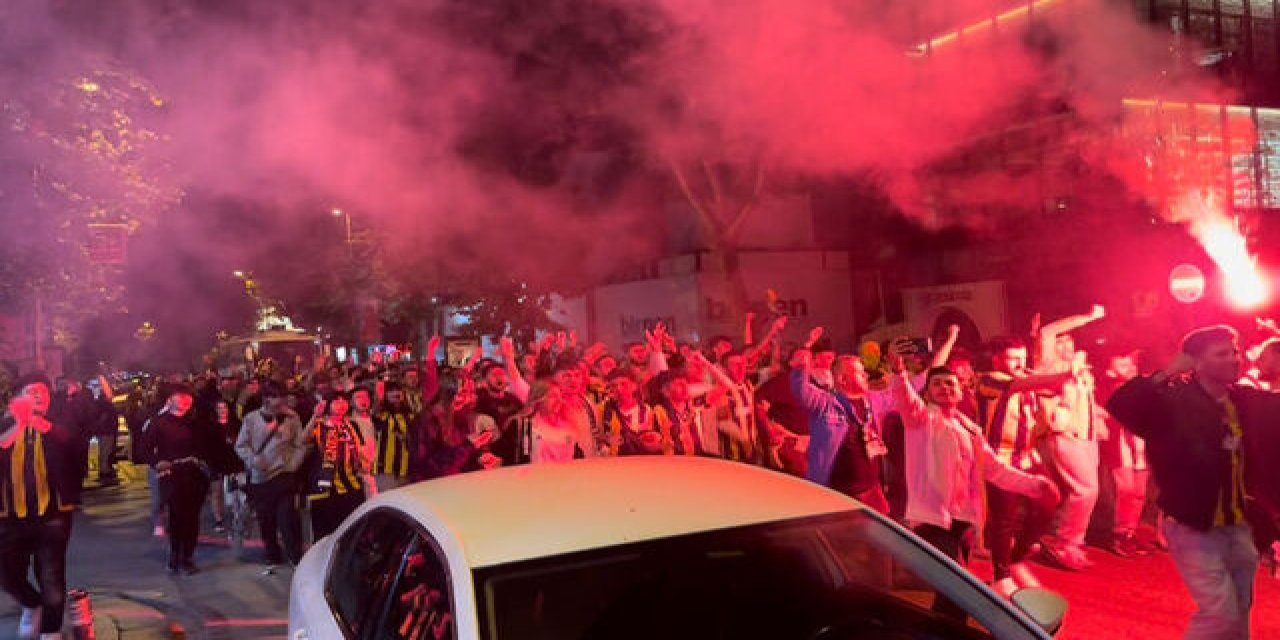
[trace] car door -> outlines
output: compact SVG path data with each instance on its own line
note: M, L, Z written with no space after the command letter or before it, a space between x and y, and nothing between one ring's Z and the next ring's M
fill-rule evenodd
M453 597L446 560L435 541L405 515L391 508L373 510L346 530L337 544L326 582L326 598L340 629L349 640L442 640L456 638Z

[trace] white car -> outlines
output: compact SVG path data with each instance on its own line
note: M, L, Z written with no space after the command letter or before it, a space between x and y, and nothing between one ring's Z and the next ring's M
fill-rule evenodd
M625 457L517 467L459 475L390 491L368 502L307 553L293 578L289 609L290 638L294 640L483 638L493 640L558 639L890 639L957 638L1044 639L1062 623L1066 603L1052 592L1025 589L1013 598L1026 613L1003 601L976 578L906 530L847 497L805 481L757 468L718 460L665 457ZM937 597L946 597L969 614L968 622L936 614L930 609Z

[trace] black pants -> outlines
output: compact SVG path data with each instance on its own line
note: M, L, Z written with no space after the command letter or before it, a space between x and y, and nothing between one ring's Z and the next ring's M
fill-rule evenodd
M313 533L313 539L317 541L336 530L341 524L343 520L364 502L365 498L363 491L359 489L342 494L332 495L327 497L312 499L311 504L311 517Z
M101 481L113 481L117 479L117 475L114 466L115 451L117 440L117 433L112 432L102 434L97 436L98 442L98 479Z
M271 564L282 564L285 559L295 565L301 561L302 551L301 518L296 503L297 494L296 483L293 474L281 474L265 482L252 485L250 502L257 516L266 554L266 563Z
M66 554L72 526L72 513L58 513L51 516L35 519L0 519L0 576L3 582L3 589L24 608L42 607L41 633L57 633L61 628L64 614L66 587ZM31 586L29 575L33 562L39 588Z
M987 484L988 512L986 534L986 543L992 557L994 579L999 580L1010 577L1010 565L1027 560L1033 546L1048 532L1052 525L1054 514L1053 510L1019 494L1009 492Z
M180 464L174 466L169 474L158 479L162 501L168 512L168 533L170 545L170 562L173 566L191 562L198 542L199 530L199 520L203 504L208 494L209 480L198 467L188 464Z
M961 565L967 567L976 536L976 531L970 522L953 521L950 529L945 529L934 525L924 524L918 526L913 530L918 536ZM935 597L932 609L938 613L959 620L967 620L967 614L964 610L949 599L939 593Z

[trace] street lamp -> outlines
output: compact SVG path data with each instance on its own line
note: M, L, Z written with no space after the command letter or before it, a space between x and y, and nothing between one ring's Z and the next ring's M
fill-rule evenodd
M334 207L336 208L331 209L331 214L336 217L340 217L344 218L346 237L346 241L348 249L349 257L353 255L352 236L352 222L350 214L344 211L343 209Z

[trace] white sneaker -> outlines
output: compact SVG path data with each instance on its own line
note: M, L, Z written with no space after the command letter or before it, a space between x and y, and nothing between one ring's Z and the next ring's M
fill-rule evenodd
M1042 586L1032 570L1025 562L1019 562L1010 566L1010 572L1013 579L1020 588L1038 587Z
M1017 591L1019 587L1012 577L1008 577L996 581L992 586L994 591L1002 597L1007 600L1011 598L1013 593Z
M42 611L40 607L34 608L23 608L18 627L18 638L26 640L34 639L38 637L41 623Z
M165 533L165 530L163 526L158 525L153 528L153 537L164 537Z
M61 632L50 632L40 634L39 639L42 640L64 640Z

